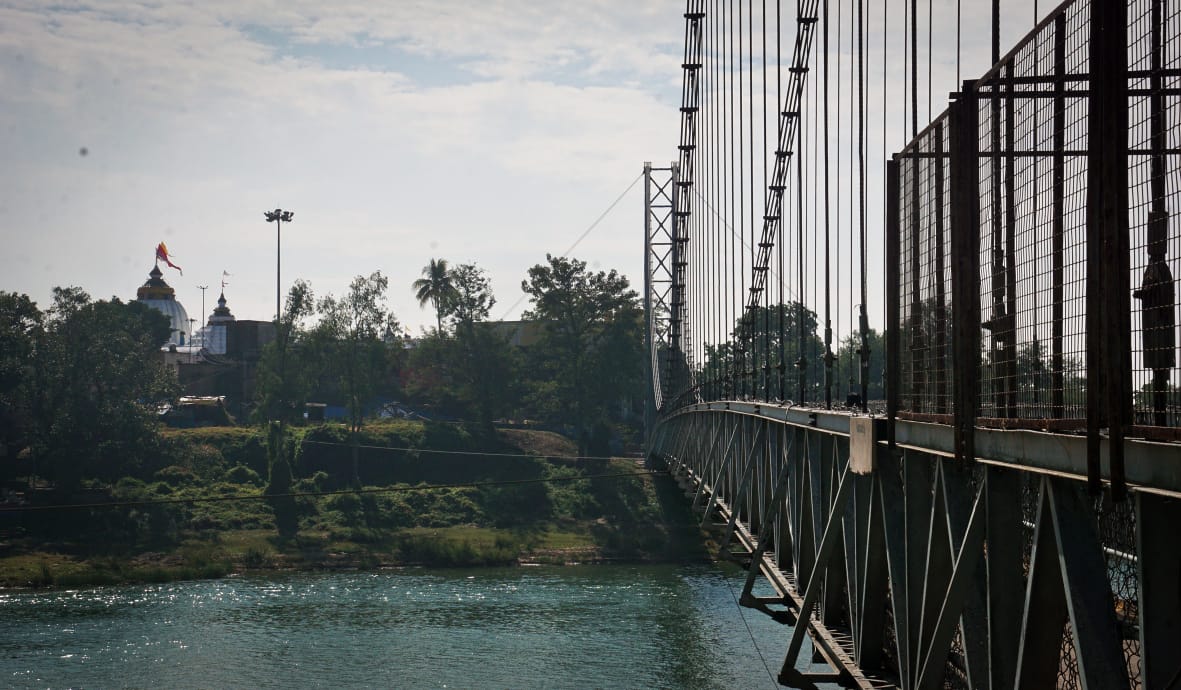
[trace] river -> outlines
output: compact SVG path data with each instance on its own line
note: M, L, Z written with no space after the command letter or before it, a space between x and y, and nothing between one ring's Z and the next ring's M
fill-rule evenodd
M466 688L776 688L768 673L778 671L790 629L736 604L745 573L731 565L620 565L296 573L134 586L39 592L0 592L0 687L52 687L289 688L293 687Z

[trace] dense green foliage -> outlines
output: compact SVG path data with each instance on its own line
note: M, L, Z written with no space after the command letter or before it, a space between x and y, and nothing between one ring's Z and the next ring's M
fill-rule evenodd
M298 478L290 484L298 531L283 537L274 503L266 498L263 478L254 468L266 465L268 436L265 429L196 429L168 431L163 437L155 470L89 490L86 502L131 502L127 505L39 513L23 524L30 545L51 545L51 552L84 556L95 565L94 581L162 577L161 572L129 564L127 559L144 552L185 552L189 543L237 543L235 534L280 533L280 538L220 552L223 556L185 560L182 575L202 566L211 574L230 569L226 558L253 568L272 563L279 551L316 563L325 562L324 545L381 562L421 562L462 565L513 562L523 553L560 547L563 538L576 547L616 557L661 557L670 548L685 548L668 540L669 522L683 519L667 512L666 503L683 508L682 502L661 496L658 487L629 460L570 460L571 442L549 432L507 431L490 435L458 425L395 421L368 424L361 434L363 488L350 490L349 430L338 424L294 429L291 438ZM67 582L87 575L54 567L52 577L26 573L22 582ZM562 452L560 458L531 454Z
M453 337L424 337L409 356L406 392L412 398L454 416L488 426L497 418L512 416L522 410L523 376L522 355L509 344L504 337L487 323L458 324Z
M697 375L698 382L711 397L729 397L734 395L779 398L782 384L782 398L790 400L821 401L825 399L826 374L831 377L833 403L843 404L850 394L860 394L861 343L859 334L849 334L839 344L833 343L831 370L826 371L827 350L816 313L797 301L748 310L737 322L720 346L706 344L706 360ZM868 334L869 365L868 374L868 395L870 400L884 400L884 337L872 328ZM677 365L664 360L677 382Z
M844 400L847 394L859 392L861 371L860 334L849 334L841 343L834 363L833 376L833 392L834 400ZM885 336L874 329L870 329L867 337L869 353L868 381L868 400L885 400Z
M614 271L589 271L584 261L548 256L546 263L532 267L521 287L533 303L520 323L490 323L486 320L496 300L484 271L473 264L461 264L436 276L444 261L434 259L423 273L434 277L417 280L411 287L424 303L438 293L439 328L419 340L406 365L405 393L432 415L460 418L487 427L500 418L531 419L562 429L578 440L580 453L607 454L612 440L636 432L644 393L642 313L638 297L625 278Z
M521 289L531 297L533 307L524 316L544 324L540 343L529 352L530 370L537 374L531 386L531 403L546 417L571 425L578 436L580 451L587 452L592 444L592 428L609 420L612 405L642 400L647 383L643 375L643 319L639 296L630 287L627 279L615 271L588 271L586 262L547 255L547 263L531 267Z
M141 302L95 301L77 288L57 289L53 307L43 312L25 296L0 292L0 478L20 481L32 503L123 503L119 507L46 513L46 519L21 525L33 537L79 544L114 534L123 549L175 545L190 535L254 529L273 530L288 544L310 531L359 530L352 537L387 538L364 530L434 529L472 525L487 529L536 529L550 521L580 521L643 513L642 500L625 500L581 475L605 471L605 460L575 465L534 457L496 430L498 419L531 419L578 439L564 454L607 455L611 441L636 430L643 393L642 320L637 295L617 272L590 271L582 261L548 256L521 285L533 302L524 322L501 324L487 321L496 300L486 273L475 265L432 260L415 294L436 308L437 328L409 347L385 301L389 281L379 272L355 278L345 295L316 298L307 282L297 280L275 325L275 339L263 348L254 379L256 427L165 431L156 412L180 393L174 376L162 366L161 344L169 338L168 318ZM429 417L458 423L378 422L375 414L387 401L399 400ZM347 424L305 425L308 400L345 408ZM447 455L437 451L492 452L493 456ZM444 490L420 485L465 484Z
M309 283L298 279L289 292L282 315L276 326L275 340L264 347L257 374L258 410L262 420L281 420L292 422L301 419L304 406L319 369L315 350L299 342L304 333L304 323L315 311L314 295Z
M52 479L65 488L77 488L86 477L112 481L141 467L157 446L155 405L176 395L175 379L161 366L159 348L170 336L168 319L159 312L138 302L124 303L117 299L95 301L79 288L56 288L53 307L42 312L26 296L0 292L0 330L3 340L0 361L0 443L23 456L28 466L8 465L5 475L23 471Z

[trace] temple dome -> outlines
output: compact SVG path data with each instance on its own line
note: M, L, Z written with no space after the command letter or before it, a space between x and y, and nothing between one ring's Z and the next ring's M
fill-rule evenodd
M211 354L225 354L227 350L227 333L228 325L236 320L228 307L223 290L217 302L218 306L213 311L208 320L207 325L202 328L199 336L202 347Z
M187 312L183 306L175 297L175 290L163 280L163 275L158 266L154 266L149 274L149 278L137 291L137 301L152 307L159 311L169 318L171 331L170 337L164 346L173 345L182 346L187 343L190 324Z
M210 324L233 322L235 318L228 307L226 298L223 290L217 302L218 306L214 310L209 319Z

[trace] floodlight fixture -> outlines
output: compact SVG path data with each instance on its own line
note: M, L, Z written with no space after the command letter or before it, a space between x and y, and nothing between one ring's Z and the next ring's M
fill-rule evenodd
M285 211L277 207L274 211L264 211L264 217L268 223L273 221L276 225L277 236L276 253L276 300L275 321L277 326L281 317L281 283L280 279L281 269L281 226L283 222L292 222L293 218L293 212L289 210Z

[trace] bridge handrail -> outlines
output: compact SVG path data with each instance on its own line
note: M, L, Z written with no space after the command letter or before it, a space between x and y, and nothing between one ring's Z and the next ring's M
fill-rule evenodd
M888 364L893 416L953 422L962 437L957 452L970 457L974 427L1027 424L1087 435L1093 488L1099 480L1100 444L1111 441L1112 480L1120 487L1126 437L1181 441L1181 407L1174 398L1178 383L1176 282L1167 251L1181 239L1181 229L1168 220L1181 201L1175 158L1167 144L1181 133L1181 123L1168 117L1181 101L1174 73L1163 66L1167 44L1181 39L1181 27L1165 19L1159 7L1130 16L1126 4L1072 0L1062 3L981 78L964 84L951 106L889 162L887 238Z

